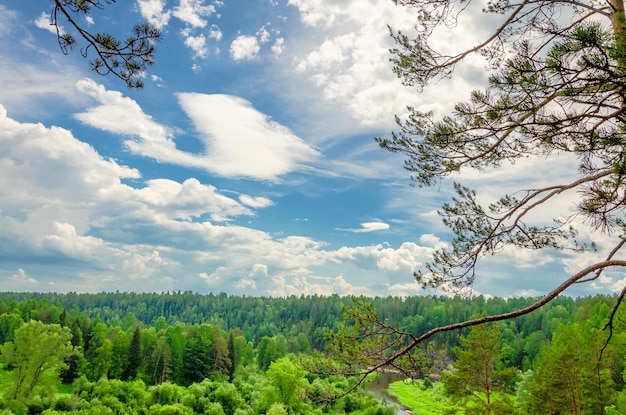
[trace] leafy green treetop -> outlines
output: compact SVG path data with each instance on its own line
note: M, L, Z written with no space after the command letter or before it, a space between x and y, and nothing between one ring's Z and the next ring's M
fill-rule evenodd
M59 373L66 365L64 360L72 354L74 350L71 341L72 335L70 329L56 324L47 325L39 321L31 320L16 330L14 340L6 343L0 347L0 357L7 367L12 368L11 377L12 382L5 392L5 397L14 402L17 406L25 404L34 394L38 389L46 393L48 388L54 391L54 387L59 379Z
M124 81L129 88L142 88L144 85L140 78L148 67L154 64L155 42L161 39L161 31L151 24L145 23L135 25L130 36L124 40L120 40L111 34L104 32L93 33L87 30L79 21L79 17L87 17L93 9L103 9L105 5L115 3L117 0L55 0L51 15L51 24L56 27L58 41L61 51L66 55L78 42L77 38L86 42L86 46L81 48L81 55L89 60L90 67L100 75L112 74ZM73 29L73 33L63 31L59 22L62 19L67 21Z

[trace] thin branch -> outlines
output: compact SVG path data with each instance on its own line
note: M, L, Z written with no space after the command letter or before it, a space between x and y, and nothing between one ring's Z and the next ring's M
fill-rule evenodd
M465 328L487 323L513 319L530 313L538 309L552 301L568 288L590 273L610 267L626 267L626 260L607 260L589 266L570 277L549 293L531 305L512 312L478 318L461 322L438 327L430 330L423 334L417 337L407 346L400 350L392 356L376 364L369 367L364 371L358 372L352 372L340 373L349 376L360 376L359 380L347 390L336 396L332 399L338 399L350 393L363 384L367 376L386 366L390 365L400 358L406 355L413 349L423 342L436 334ZM626 286L622 292L626 295ZM619 301L621 301L624 295L621 295Z

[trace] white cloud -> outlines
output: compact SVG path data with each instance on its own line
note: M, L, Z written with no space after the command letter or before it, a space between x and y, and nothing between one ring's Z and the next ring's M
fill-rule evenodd
M287 4L298 8L302 22L310 26L319 26L317 25L331 26L334 22L337 15L341 13L341 7L346 5L340 3L333 5L332 3L321 0L309 1L311 0L289 0Z
M179 6L174 9L173 15L184 22L193 27L204 27L208 24L205 18L210 16L216 12L216 9L214 5L206 5L206 0L180 0Z
M384 230L388 230L390 227L390 225L386 223L382 222L364 222L366 223L361 223L361 229L354 231L358 233L367 232L371 232Z
M342 229L338 228L338 230L343 230L355 233L366 233L387 230L391 227L389 224L382 222L365 222L360 224L362 228L352 229Z
M261 44L265 44L266 43L271 39L271 36L264 24L256 33L256 37L258 38L258 42Z
M12 115L24 115L29 118L47 116L59 112L65 113L82 100L81 94L77 94L75 83L86 75L80 73L82 68L77 68L67 61L68 57L62 56L62 60L55 59L57 50L52 49L53 53L49 56L28 51L29 59L23 61L24 55L15 55L9 51L4 51L5 55L12 58L0 58L0 87L2 91L0 95L1 104L10 109ZM14 69L19 66L19 70Z
M138 0L139 9L143 17L158 28L162 29L163 27L167 26L172 16L183 22L185 26L181 31L183 39L183 43L194 52L194 59L200 58L203 59L209 55L209 49L206 35L202 33L193 33L200 29L206 27L208 23L207 19L216 13L216 4L209 5L205 0L179 0L179 4L171 10L164 11L165 7L165 0ZM222 33L217 25L212 24L208 34L209 38L219 41L222 37Z
M236 61L247 60L251 60L257 57L260 50L260 46L259 45L256 37L252 36L241 35L234 39L230 46L230 53L232 58Z
M104 272L128 276L131 280L164 277L160 272L177 267L177 261L172 259L170 246L155 246L154 240L170 243L179 238L179 245L184 245L184 222L208 215L216 221L225 220L240 215L251 215L249 208L221 194L212 186L201 184L197 179L191 178L181 183L166 179L155 179L145 182L145 187L133 188L121 183L122 179L141 179L138 171L104 159L88 145L75 139L69 131L57 127L47 128L40 124L19 123L7 117L4 108L0 106L0 165L3 171L0 182L3 191L0 195L0 228L4 229L0 237L0 249L4 254L28 263L38 263L45 258L47 263L70 260L78 263L80 269L93 269L93 275L100 275ZM222 228L203 222L198 228L198 237L204 239L209 231L228 235L228 228ZM165 232L162 238L153 238L154 233ZM82 289L98 288L87 283Z
M235 283L235 288L237 288L243 290L256 290L257 288L256 282L254 280L246 278L241 279Z
M251 209L270 208L270 199L238 194L239 200L228 198L214 187L192 177L180 182L164 178L142 181L139 171L104 158L88 145L77 140L67 129L13 121L0 106L0 191L0 251L3 255L0 271L11 289L27 289L31 272L42 287L54 280L56 291L161 291L181 288L196 290L223 290L259 295L324 294L411 294L416 288L409 283L412 273L429 260L434 248L442 242L432 235L422 236L420 243L406 242L395 248L389 245L347 246L332 250L326 242L299 235L279 236L236 224L218 225L219 221L255 214ZM14 272L20 268L29 270L29 274ZM131 180L138 187L131 187L123 182ZM148 122L140 117L138 124Z
M263 179L273 179L296 169L300 164L315 160L320 154L286 128L255 109L249 102L237 97L225 95L211 95L192 93L178 93L180 103L206 141L208 147L206 156L211 170L228 177L237 176L246 176Z
M265 208L273 205L272 200L264 197L252 197L248 195L240 195L239 198L240 202L245 205L257 209L261 208Z
M221 30L216 24L212 24L210 29L209 32L209 38L215 39L215 40L219 41L223 38L223 34Z
M300 71L313 70L325 70L333 68L350 58L351 54L354 50L356 45L357 33L352 32L325 40L318 49L310 53L296 66L296 70Z
M233 96L184 93L178 95L180 104L192 120L206 145L206 153L194 154L177 149L171 129L159 124L143 111L135 101L115 91L109 91L89 79L79 82L79 89L95 98L101 104L76 115L77 119L90 126L127 137L125 144L131 152L165 162L203 169L228 177L239 176L273 180L298 168L300 164L309 162L317 158L319 153L310 147L288 129L253 108L249 102Z
M155 83L158 87L164 87L165 85L165 84L164 80L160 77L156 75L152 74L151 76L150 74L150 80Z
M167 212L167 216L175 219L190 220L209 214L212 220L217 222L226 221L235 216L242 215L252 215L251 211L234 200L220 194L215 187L203 184L194 178L190 178L181 183L167 179L155 179L147 181L147 187L137 189L137 199L148 206L160 208L163 213ZM254 199L248 196L249 199Z
M186 37L184 42L187 47L191 48L194 52L194 58L205 58L208 56L209 52L206 42L206 38L203 34L196 36L192 36L190 35Z
M263 264L254 264L248 276L252 278L264 278L268 276L268 269L267 265Z
M282 54L284 50L284 38L280 37L281 38L277 38L271 48L273 54L277 56Z
M87 124L100 129L122 135L134 135L163 144L168 150L172 150L175 146L172 140L172 133L166 128L153 121L151 117L144 113L137 102L117 91L106 90L103 86L89 79L85 79L76 83L79 91L88 95L102 104L97 107L93 107L82 113L76 114L76 118Z
M35 26L39 28L50 32L56 35L57 33L57 27L51 24L50 17L49 13L43 12L39 16L35 21ZM59 26L60 33L63 34L64 32L63 28Z
M10 32L12 28L19 19L16 11L8 9L5 5L0 5L0 36Z
M141 15L151 24L160 29L167 25L171 16L171 11L164 11L165 0L137 0L137 1Z
M29 286L33 286L38 284L37 280L27 275L23 268L19 268L17 273L11 275L8 279L14 282L16 282L22 284L27 288Z
M322 98L333 104L347 115L346 122L353 130L355 120L363 127L387 125L393 128L395 114L403 116L408 105L424 111L434 111L437 115L452 109L454 103L485 83L484 62L478 57L471 56L466 62L458 67L454 78L437 84L418 95L413 88L403 86L391 69L389 49L396 46L389 35L387 25L401 30L411 38L417 18L411 8L396 5L386 0L354 0L338 2L330 0L290 0L288 4L297 8L304 23L312 27L310 42L303 38L290 39L291 50L299 52L293 58L293 65L298 74L302 75L317 86ZM482 33L486 31L472 9L472 14L464 12L462 17L469 15L478 21L464 27L464 32L455 30L443 31L432 37L438 45L451 45L461 48L468 44L472 46Z
M387 288L388 293L390 296L403 297L414 296L419 295L423 295L424 291L421 287L416 281L412 281L412 282L391 284Z
M323 295L328 296L333 294L337 294L341 296L356 295L362 295L373 296L372 290L365 286L359 285L354 285L347 281L343 275L332 277L318 277L307 275L301 275L290 277L283 275L277 275L272 280L272 287L269 291L270 295L279 297L309 295Z

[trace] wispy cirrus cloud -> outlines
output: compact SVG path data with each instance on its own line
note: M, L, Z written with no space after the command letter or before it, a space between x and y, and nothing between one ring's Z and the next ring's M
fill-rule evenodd
M206 151L202 153L191 153L177 149L173 130L157 122L143 111L136 102L116 91L110 91L90 80L79 81L79 89L94 98L100 104L77 114L76 118L87 125L126 137L125 145L133 153L169 163L203 169L227 177L246 177L262 180L277 180L280 176L294 171L319 157L319 152L311 147L285 127L253 108L249 102L241 98L227 95L211 95L195 93L178 93L179 103L191 119L206 147Z

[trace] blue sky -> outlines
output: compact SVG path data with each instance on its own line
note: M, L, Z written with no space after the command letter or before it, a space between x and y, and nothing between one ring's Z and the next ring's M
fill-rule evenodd
M475 55L457 69L454 78L418 92L402 85L392 72L387 49L394 46L386 25L410 32L415 22L412 13L388 0L290 0L286 1L132 0L94 11L86 26L122 35L137 21L147 20L163 30L154 65L145 74L143 91L128 90L120 79L93 74L77 49L64 57L49 26L50 1L6 2L0 5L0 277L3 290L75 292L184 290L270 296L322 294L409 295L424 294L411 277L449 237L434 211L450 196L450 182L429 190L412 187L401 157L378 149L373 137L388 135L395 128L394 115L404 115L407 104L441 115L486 80L485 64ZM480 264L475 288L479 293L502 296L543 294L602 253L604 237L584 235L599 242L600 253L587 255L509 250ZM548 179L572 176L566 158L549 163L526 160L497 172L462 172L459 179L481 190L486 200L510 188L525 188ZM470 46L494 25L474 4L458 29L437 34L442 48ZM576 294L607 292L620 288L621 274L607 274L601 280L570 292ZM572 196L545 210L570 212Z

